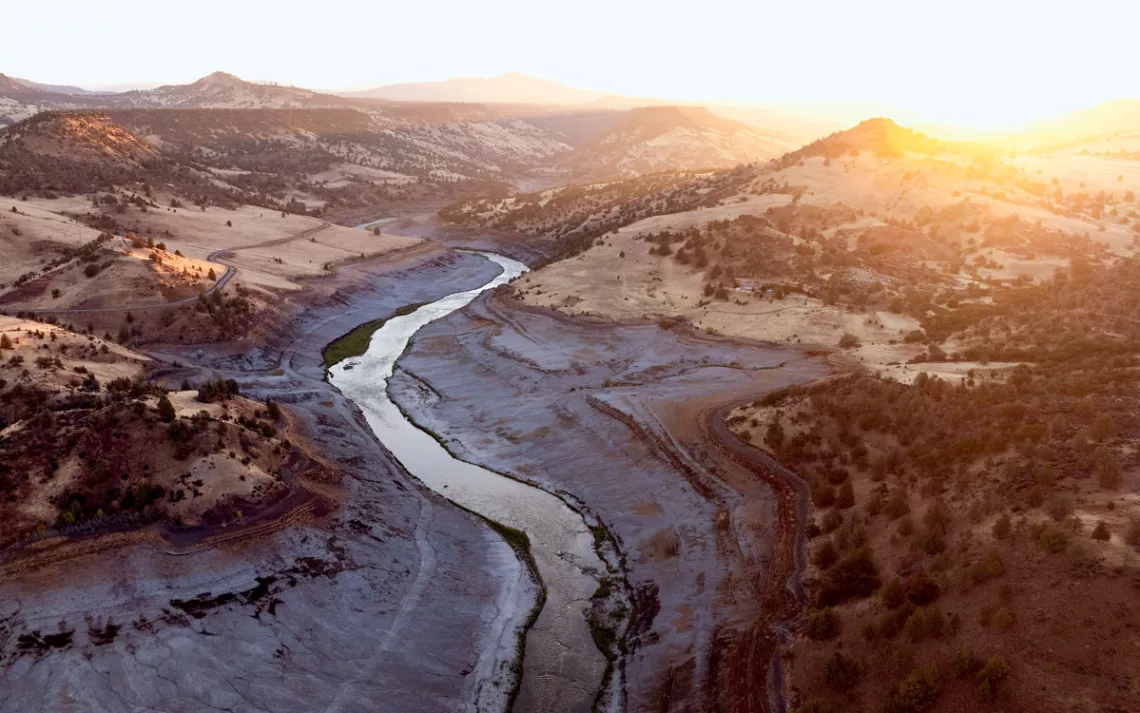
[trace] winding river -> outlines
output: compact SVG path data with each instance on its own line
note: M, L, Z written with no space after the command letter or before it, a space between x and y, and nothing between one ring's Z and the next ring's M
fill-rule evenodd
M479 294L509 281L528 270L522 263L495 254L485 255L504 269L500 275L478 289L459 292L423 306L409 314L391 318L373 334L366 354L345 360L330 369L330 381L360 408L374 433L414 477L448 499L487 518L527 533L532 555L547 592L546 604L527 636L522 681L515 710L579 713L590 710L607 662L594 643L585 614L604 567L593 547L593 536L579 514L550 493L455 458L437 441L408 420L388 397L387 383L399 358L418 329L469 304ZM488 683L509 688L508 672L497 672L504 678Z

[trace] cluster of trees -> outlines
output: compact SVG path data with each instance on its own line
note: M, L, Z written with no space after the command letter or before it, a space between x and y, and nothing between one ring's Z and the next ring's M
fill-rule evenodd
M927 344L928 354L944 359L1010 360L1021 364L997 372L971 371L957 383L920 373L911 385L869 374L854 374L775 392L761 402L767 424L760 430L765 446L808 481L817 519L808 528L811 558L818 574L812 582L813 604L804 623L806 636L822 642L851 635L844 626L849 601L874 597L878 606L861 608L860 637L873 646L951 645L964 627L980 626L996 634L1014 629L1019 619L1003 553L1015 547L1064 569L1061 553L1118 538L1140 550L1140 521L1118 530L1103 518L1084 526L1074 515L1083 492L1099 506L1112 502L1134 457L1126 446L1140 436L1140 329L1133 318L1140 305L1140 263L1122 258L1111 265L1076 262L1073 269L1037 286L994 287L987 303L950 307L930 293L913 301L924 328L904 338L907 343ZM979 702L997 698L1012 668L1002 657L978 658L965 648L950 668L915 669L898 682L883 703L885 711L918 711L932 708L946 685L957 678L970 683ZM854 686L869 673L879 675L880 658L864 661L843 650L848 659L831 657L820 674L837 692ZM967 619L960 604L968 592L987 586L999 596ZM989 535L992 547L964 545ZM950 339L959 346L956 354L940 346ZM821 698L804 710L824 710ZM955 594L948 607L943 600L947 590Z
M236 380L232 379L224 380L219 378L215 380L206 382L199 387L197 397L198 401L204 403L212 403L220 401L225 401L232 397L240 395L240 386Z

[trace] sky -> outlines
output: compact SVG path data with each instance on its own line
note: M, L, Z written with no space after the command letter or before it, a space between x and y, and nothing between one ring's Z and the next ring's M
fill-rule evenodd
M135 0L39 0L19 3L1 0L0 14L6 27L0 47L0 73L41 82L97 87L133 82L185 83L220 69L248 79L324 89L362 88L392 83L521 72L592 90L679 100L762 102L779 101L861 101L905 108L928 120L959 122L982 127L1012 126L1122 97L1140 97L1136 43L1140 4L1134 1L909 0L690 1L590 0L556 3L527 0L321 0L199 0L186 4Z

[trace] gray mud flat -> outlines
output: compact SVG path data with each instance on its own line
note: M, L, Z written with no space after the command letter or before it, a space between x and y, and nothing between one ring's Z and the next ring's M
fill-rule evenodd
M570 494L605 523L622 548L636 606L628 640L631 650L619 663L612 702L628 710L683 711L725 710L756 711L781 707L778 689L768 686L777 642L776 628L797 606L789 581L794 579L801 553L794 512L804 496L722 445L709 437L708 421L728 403L824 375L826 368L794 351L770 346L737 344L664 330L655 325L616 325L569 319L492 293L418 332L390 382L389 395L417 422L441 436L462 459Z
M438 441L408 421L387 396L387 385L395 364L414 334L426 325L467 305L480 291L474 289L425 305L408 315L392 318L373 334L366 354L337 363L330 371L331 382L360 407L374 433L415 477L433 490L468 509L527 534L534 563L547 591L544 606L527 637L521 684L515 710L549 713L589 713L601 680L606 661L596 647L586 619L590 598L599 585L597 574L606 568L594 550L593 536L580 515L555 496L537 488L455 459ZM486 291L526 271L522 264L495 255L490 258L504 267L504 273L481 288ZM499 687L515 686L511 676L491 671Z
M389 452L378 443L356 409L323 380L320 351L324 345L363 322L392 314L399 307L482 285L497 274L498 268L479 256L434 253L411 257L398 267L358 264L314 288L304 305L267 346L172 350L169 355L188 367L168 370L171 382L214 375L237 378L251 395L285 402L304 421L316 446L344 471L338 508L330 515L256 537L236 533L225 546L194 548L166 544L157 537L28 570L7 568L0 582L0 712L21 711L338 712L425 712L493 710L504 694L487 687L495 672L513 664L515 641L538 592L513 550L483 522L410 481Z

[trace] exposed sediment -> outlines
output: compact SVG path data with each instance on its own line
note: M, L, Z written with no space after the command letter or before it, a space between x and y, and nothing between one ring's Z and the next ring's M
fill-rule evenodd
M620 544L637 607L627 643L629 649L618 665L618 688L628 710L693 711L763 711L780 707L780 696L769 697L778 625L797 613L797 595L788 585L796 572L802 495L791 477L736 443L717 423L727 403L823 375L827 367L791 350L669 331L652 324L626 326L575 319L524 306L497 292L419 331L391 382L390 395L419 423L439 434L463 459L575 496L597 515Z
M500 710L504 694L490 685L499 669L514 662L517 630L523 625L536 595L533 583L509 545L481 521L411 483L345 400L322 378L321 347L363 321L392 314L398 307L487 282L497 268L477 256L426 252L395 266L354 265L320 286L268 346L189 349L166 355L190 366L168 372L172 380L196 371L238 378L250 394L288 404L306 425L311 441L343 470L339 509L328 516L303 518L286 528L232 535L221 546L181 548L149 533L123 538L122 545L8 574L0 585L0 711L81 710L261 711Z
M515 664L517 638L538 592L510 546L482 522L414 484L370 433L359 412L323 380L322 346L360 324L489 280L497 268L479 256L423 250L384 267L362 262L348 267L281 309L292 318L263 328L269 344L244 343L172 350L158 356L181 363L162 378L235 377L252 396L289 405L306 426L311 442L344 471L333 513L302 513L286 527L223 531L205 547L165 541L152 531L123 536L114 546L7 574L0 584L0 711L55 710L96 701L102 710L377 711L494 710L506 701L494 684L500 671ZM640 325L595 324L521 306L501 297L487 298L421 331L393 378L392 396L463 458L559 492L605 524L624 557L633 605L615 629L628 631L607 700L612 709L678 711L761 711L780 707L770 685L777 626L796 612L796 595L786 587L796 565L797 497L789 483L719 432L725 404L823 374L826 368L786 349L739 344Z

